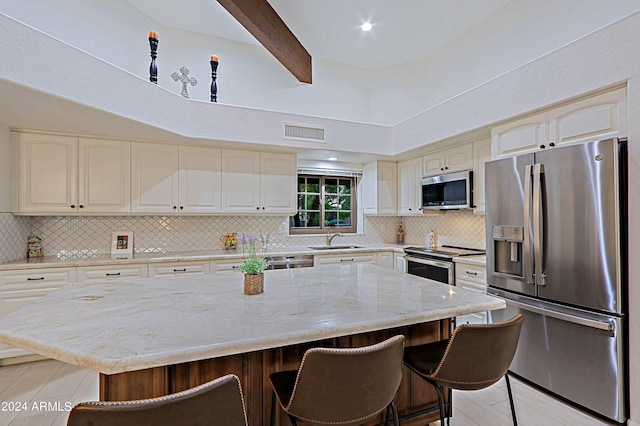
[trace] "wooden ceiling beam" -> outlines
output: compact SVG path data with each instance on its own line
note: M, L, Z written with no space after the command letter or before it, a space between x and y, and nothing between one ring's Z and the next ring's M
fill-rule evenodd
M216 0L237 20L280 62L300 81L304 83L312 83L312 77L311 56L306 50L271 6L266 0Z

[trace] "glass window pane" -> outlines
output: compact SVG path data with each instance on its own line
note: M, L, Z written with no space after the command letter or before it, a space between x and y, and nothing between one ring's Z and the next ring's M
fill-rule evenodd
M326 196L325 199L325 210L339 210L339 198L334 196L332 197Z
M337 194L338 190L338 179L325 179L325 193L328 194Z
M305 191L306 183L306 178L302 177L298 177L298 192L303 192Z
M339 193L342 194L351 194L351 183L349 180L345 180L341 179L339 182Z
M338 221L338 217L337 212L325 212L324 217L324 225L327 226L337 226Z
M308 219L306 223L307 228L308 227L319 227L320 225L320 213L318 212L309 212L308 215Z
M320 196L318 195L306 195L306 209L309 210L320 210Z
M306 188L307 192L316 193L320 194L320 178L313 178L309 177L308 179L307 177L307 186Z
M351 208L351 196L340 196L339 199L340 210L350 210Z

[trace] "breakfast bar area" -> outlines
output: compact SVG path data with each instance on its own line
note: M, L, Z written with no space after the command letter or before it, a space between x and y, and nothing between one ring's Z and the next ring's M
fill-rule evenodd
M407 346L446 339L451 331L451 318L470 313L504 308L504 302L495 298L368 264L328 265L312 268L266 271L263 294L247 296L243 292L242 274L235 272L223 272L209 275L120 280L90 285L69 284L0 321L0 342L18 347L77 366L100 372L100 400L130 400L164 395L192 387L228 373L235 373L241 380L250 425L269 424L271 393L268 377L272 372L298 368L305 350L317 346L354 347L375 343L395 334L405 334ZM423 382L412 380L407 369L396 398L400 416L435 402L436 394ZM414 420L424 425L425 417Z

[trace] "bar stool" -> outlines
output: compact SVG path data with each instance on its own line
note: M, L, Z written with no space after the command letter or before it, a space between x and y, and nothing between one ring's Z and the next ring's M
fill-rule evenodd
M208 426L214 424L229 426L247 426L246 412L240 382L237 376L229 374L196 387L162 397L129 401L119 401L109 402L101 401L83 402L74 406L69 415L67 426L111 426L115 424L123 426L165 425Z
M514 426L517 425L515 409L508 374L508 370L516 351L524 317L519 314L504 322L489 324L464 324L457 327L450 339L406 348L404 358L404 364L432 385L438 393L440 416L440 424L444 426L445 404L442 387L449 387L449 402L451 398L451 389L464 390L477 390L485 388L495 383L504 377L506 381L512 416ZM413 417L433 410L434 408L427 409L403 417ZM450 409L447 409L447 425L451 414Z
M275 421L276 399L294 426L299 421L315 425L359 425L376 416L386 409L386 425L389 419L389 411L393 413L394 425L399 426L397 413L393 399L398 390L402 377L402 364L404 336L398 335L377 344L356 348L313 348L306 351L298 370L278 372L269 375L273 389L271 413L271 426Z

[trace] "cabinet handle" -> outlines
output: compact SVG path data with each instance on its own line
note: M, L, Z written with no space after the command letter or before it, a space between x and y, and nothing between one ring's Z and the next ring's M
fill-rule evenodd
M476 272L468 271L467 269L466 274L471 275L477 276L479 274Z
M173 272L185 272L188 270L185 268L181 269L173 269Z
M45 280L45 277L39 277L37 278L27 278L27 281Z
M239 267L239 265L234 265L233 264L232 269L238 269Z
M119 272L115 273L106 273L106 276L119 276L122 274Z
M352 262L354 261L353 257L352 259L340 259L340 262Z

